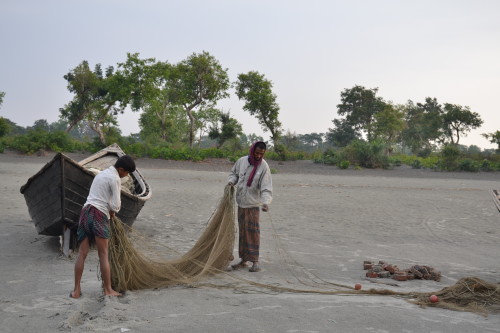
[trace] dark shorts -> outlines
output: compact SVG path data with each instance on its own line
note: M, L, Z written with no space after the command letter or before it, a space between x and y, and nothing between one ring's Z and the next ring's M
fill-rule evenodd
M109 239L110 235L110 228L109 221L106 215L98 209L91 205L86 205L82 210L80 214L78 227L77 232L77 238L79 243L87 237L88 237L91 244L95 243L95 237L101 237L99 238Z

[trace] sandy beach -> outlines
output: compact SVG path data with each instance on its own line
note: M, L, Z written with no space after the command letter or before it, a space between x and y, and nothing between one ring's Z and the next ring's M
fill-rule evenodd
M500 189L500 173L446 173L400 167L393 170L343 170L309 161L283 162L268 161L277 172L273 175L274 199L269 212L261 214L261 272L233 271L236 283L227 277L211 277L207 282L224 285L219 288L178 286L164 289L129 291L121 298L103 297L97 275L98 262L96 250L92 250L87 261L82 283L83 297L77 300L67 297L73 286L73 258L61 257L59 238L38 235L30 219L25 201L18 189L54 155L28 156L7 153L0 155L1 200L0 239L0 332L7 332L363 332L499 332L500 314L481 315L469 312L460 312L431 307L421 308L400 297L363 295L330 295L299 293L283 293L251 287L242 280L300 289L307 284L326 289L323 282L351 286L361 282L363 289L382 288L404 292L432 292L454 284L461 278L473 276L492 282L500 282L500 215L492 200L489 189ZM222 196L231 161L210 160L199 163L138 159L136 164L152 187L153 194L137 218L133 227L151 241L182 253L193 246ZM366 279L363 260L384 260L403 268L418 264L432 266L442 273L442 281L418 280L399 282L392 279ZM87 155L68 154L77 161Z

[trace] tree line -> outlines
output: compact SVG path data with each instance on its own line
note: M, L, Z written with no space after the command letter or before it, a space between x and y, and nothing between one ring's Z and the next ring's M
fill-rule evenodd
M440 104L436 98L427 97L424 102L414 102L410 100L405 104L398 105L387 101L377 95L378 88L368 89L362 86L357 85L341 92L341 103L337 105L337 113L340 117L333 120L333 128L329 129L328 140L337 146L343 147L355 140L377 141L386 144L389 150L395 147L408 150L416 155L427 156L438 148L444 145L459 145L460 139L465 136L473 129L477 129L484 123L478 113L471 111L469 107L448 103ZM495 133L488 133L482 135L500 147L500 130Z
M139 112L139 133L131 135L132 139L155 144L198 146L214 145L219 148L231 142L247 144L246 140L260 138L254 134L244 134L240 123L227 112L216 107L217 102L230 96L229 89L234 88L236 96L244 102L243 109L256 118L264 131L270 133L273 148L279 153L285 154L287 150L323 150L330 147L343 148L356 141L383 143L387 154L395 150L426 156L445 145L458 145L461 138L473 129L479 128L483 122L479 114L468 107L449 103L440 104L436 98L427 97L424 102L414 102L410 100L405 104L395 104L378 96L378 88L368 88L358 85L342 90L336 112L338 116L332 120L333 126L325 133L298 134L283 131L279 118L280 108L276 101L272 82L256 70L238 74L236 82L230 82L227 68L223 68L219 61L207 52L192 54L178 63L159 61L154 58L141 58L138 53L128 53L124 62L103 69L100 63L91 68L87 61L83 61L63 76L67 83L67 88L73 95L72 99L59 109L59 121L50 125L43 119L37 120L31 129L44 129L50 131L63 130L79 139L94 138L103 146L121 137L116 116L127 111ZM0 117L0 137L10 133L22 133L23 129L6 119ZM481 134L500 149L500 131ZM5 96L5 92L0 92L0 107Z
M106 140L106 135L116 129L117 115L130 108L132 112L140 112L139 126L141 139L148 141L162 141L168 143L182 142L191 146L206 134L216 140L219 147L227 140L242 135L242 125L227 112L216 108L217 101L229 97L228 89L235 87L237 96L245 102L244 109L257 118L265 131L270 131L274 142L279 136L281 124L278 120L279 108L272 90L272 83L261 74L255 71L239 74L237 82L230 82L227 69L223 68L219 61L207 52L198 53L194 53L183 60L175 64L150 58L140 58L139 53L127 54L127 59L115 67L110 66L103 70L99 63L91 70L87 61L82 62L64 76L68 89L74 96L70 102L60 109L60 118L69 123L68 131L80 124L84 123L96 133L103 144Z

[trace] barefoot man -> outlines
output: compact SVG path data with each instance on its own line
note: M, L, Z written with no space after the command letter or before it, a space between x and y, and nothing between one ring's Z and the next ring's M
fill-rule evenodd
M251 272L256 272L260 271L259 260L260 234L259 218L261 206L262 211L268 211L272 198L272 182L271 173L268 164L263 158L266 151L266 143L259 141L254 143L250 149L249 155L240 158L233 167L228 177L228 184L236 186L236 201L238 205L239 249L240 262L232 266L234 270L247 267L248 260L253 263L249 270Z
M114 166L112 166L96 175L92 183L89 194L80 214L77 236L79 244L79 250L74 269L75 279L75 283L74 290L70 293L70 297L74 298L78 298L82 295L80 283L84 269L84 264L91 245L95 244L97 248L99 260L101 275L103 283L104 294L108 296L121 296L121 294L112 289L110 267L108 256L108 245L110 234L110 224L109 220L120 210L121 204L121 183L120 178L126 177L131 172L135 171L135 163L130 156L125 155L118 158Z

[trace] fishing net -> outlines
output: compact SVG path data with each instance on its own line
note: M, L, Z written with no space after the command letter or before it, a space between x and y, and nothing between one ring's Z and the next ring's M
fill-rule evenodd
M454 285L443 289L437 292L429 293L422 293L417 295L417 300L413 302L422 306L434 306L459 311L466 311L478 313L485 315L488 313L500 313L500 284L496 283L490 283L476 277L467 277L461 279ZM436 303L432 303L430 299L430 295L436 295L440 300Z
M187 253L177 259L167 260L158 255L158 249L148 247L132 241L134 230L124 224L116 217L112 218L109 254L113 289L119 291L158 288L181 284L193 287L207 287L223 289L231 289L243 293L263 292L268 293L302 293L332 295L374 295L400 297L424 307L429 306L483 314L500 312L500 285L487 282L475 277L463 278L454 285L433 293L407 292L400 292L388 289L370 289L356 290L351 286L335 283L321 278L295 261L280 245L280 239L272 222L272 232L280 259L287 276L295 279L281 284L270 284L253 281L237 276L226 271L232 255L235 236L235 214L234 187L227 185L224 190L224 194L201 236ZM215 281L200 281L204 278L218 273L220 277ZM433 294L440 298L436 304L431 302L429 296Z
M224 194L216 210L210 219L206 228L191 250L178 259L164 261L151 253L139 251L127 235L128 227L115 216L112 220L111 227L111 236L109 244L109 255L113 288L117 290L132 290L164 287L177 284L190 284L196 282L203 276L213 274L224 269L228 264L233 250L235 234L234 187L227 185L224 190Z

